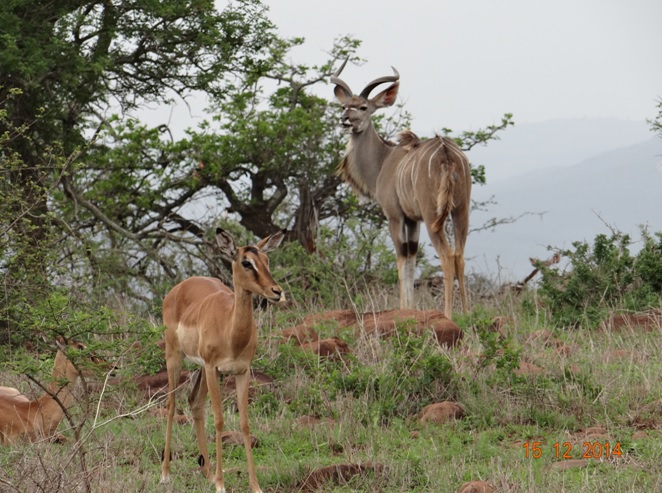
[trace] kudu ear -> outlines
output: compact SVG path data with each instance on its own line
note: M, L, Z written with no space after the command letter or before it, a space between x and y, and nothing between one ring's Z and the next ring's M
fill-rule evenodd
M235 245L234 240L231 235L226 232L219 227L217 227L215 239L221 253L226 256L230 259L234 259L237 253L237 249Z
M398 92L399 88L399 82L396 82L378 94L370 100L375 106L377 108L389 107L393 105L397 97Z
M336 97L341 103L345 103L347 100L351 99L353 95L350 93L343 87L339 85L336 85L334 89L334 93Z
M282 230L263 239L257 244L257 248L263 252L267 253L275 249L280 245L283 240L285 236L286 230Z

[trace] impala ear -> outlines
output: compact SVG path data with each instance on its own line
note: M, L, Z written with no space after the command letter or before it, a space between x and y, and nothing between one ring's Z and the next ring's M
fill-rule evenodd
M371 98L371 102L378 108L388 107L393 105L397 97L398 92L399 88L399 82L395 82L395 83L377 95L373 98Z
M230 259L234 259L237 253L237 249L235 245L234 240L231 235L226 232L219 227L216 229L216 234L215 238L221 253L226 256Z
M284 238L286 230L282 230L263 239L257 244L257 248L263 252L267 253L275 249L280 245Z

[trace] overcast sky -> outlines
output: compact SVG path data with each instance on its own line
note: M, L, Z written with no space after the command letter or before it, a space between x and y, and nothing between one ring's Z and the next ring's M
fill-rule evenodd
M391 65L401 73L400 97L414 117L413 130L422 135L429 135L445 126L456 131L475 129L499 122L503 113L513 113L516 124L563 118L612 117L640 121L656 117L656 103L662 96L662 0L561 0L551 1L521 0L335 0L329 1L269 0L270 18L278 26L280 34L287 37L300 36L306 38L305 46L292 53L297 62L321 63L337 36L348 34L363 41L358 54L368 62L362 66L347 66L342 77L356 93L371 79L391 73Z

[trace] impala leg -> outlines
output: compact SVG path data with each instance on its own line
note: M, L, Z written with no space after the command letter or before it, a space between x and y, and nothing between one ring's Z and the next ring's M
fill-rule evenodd
M215 438L217 462L215 475L213 481L215 485L217 493L225 493L222 464L222 439L221 435L223 430L224 423L221 392L218 380L218 373L216 367L209 365L205 365L207 385L213 409L216 439Z
M192 412L195 432L200 454L198 460L203 475L211 480L209 464L209 459L205 429L205 402L208 391L206 372L202 367L196 374L196 378L189 399L189 404Z
M250 371L236 375L237 400L240 417L240 426L244 441L248 466L249 480L250 487L253 493L260 493L262 492L257 479L252 452L250 436L250 431L248 411L248 397L250 378Z
M176 403L176 390L180 378L181 370L181 356L177 355L170 355L166 354L166 358L168 378L168 387L169 391L167 401L167 415L165 443L162 460L162 468L161 483L166 483L169 481L171 452L171 442L172 426Z

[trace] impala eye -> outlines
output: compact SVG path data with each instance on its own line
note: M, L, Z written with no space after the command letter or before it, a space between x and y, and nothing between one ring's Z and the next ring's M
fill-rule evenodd
M252 268L252 263L250 261L246 260L242 260L241 264L244 268L248 269Z

